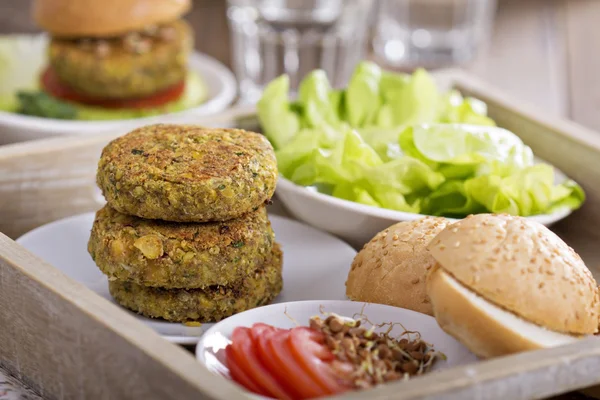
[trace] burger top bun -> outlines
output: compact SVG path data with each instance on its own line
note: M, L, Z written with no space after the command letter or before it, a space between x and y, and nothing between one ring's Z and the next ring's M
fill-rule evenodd
M427 243L448 225L449 221L443 218L427 217L419 220L398 223L379 233L360 251L353 261L346 284L346 294L351 300L385 304L404 308L427 314L432 315L432 308L426 293L426 272L435 265L435 261L426 249Z
M552 331L541 327L495 305L465 287L440 268L436 266L432 273L428 276L427 287L436 319L442 329L460 341L475 354L484 358L488 358L537 349L563 345L577 341L579 337Z
M598 331L599 298L597 284L580 257L554 233L542 225L524 218L504 215L478 214L448 226L429 244L428 249L443 271L460 283L485 299L529 321L554 331L573 334L590 334Z
M32 7L33 18L38 25L55 36L74 37L95 37L116 36L131 31L139 30L149 25L159 24L176 20L191 8L191 0L39 0L35 0Z

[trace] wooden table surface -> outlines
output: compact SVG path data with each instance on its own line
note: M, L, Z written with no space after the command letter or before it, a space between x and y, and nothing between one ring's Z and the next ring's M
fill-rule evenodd
M534 104L539 108L564 116L593 129L600 131L600 80L594 78L594 74L600 71L600 24L600 0L500 0L492 42L466 69L501 88L513 96ZM226 21L224 0L194 0L194 8L187 17L195 31L197 49L216 58L225 64L231 66L228 26ZM0 0L0 33L38 32L29 15L30 0ZM18 393L4 393L0 386L0 399L19 398ZM582 395L568 394L559 399L582 399ZM3 379L0 371L0 385Z

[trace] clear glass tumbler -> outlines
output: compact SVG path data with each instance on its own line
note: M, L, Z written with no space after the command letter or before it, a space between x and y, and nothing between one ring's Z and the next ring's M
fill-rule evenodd
M303 77L312 70L319 68L325 71L334 87L340 87L346 83L355 66L364 56L368 40L368 23L373 4L373 0L228 0L228 9L227 14L231 32L233 67L239 82L242 101L251 102L258 100L265 85L273 79L284 73L289 75L291 90L295 91Z
M473 59L480 47L488 41L491 34L496 7L496 0L380 0L373 42L373 49L377 58L384 63L396 67L413 67L417 66L434 67L465 63Z

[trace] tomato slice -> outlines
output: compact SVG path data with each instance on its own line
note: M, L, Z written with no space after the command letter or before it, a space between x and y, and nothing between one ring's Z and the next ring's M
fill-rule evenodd
M340 381L335 375L330 363L335 360L335 356L331 352L324 344L324 335L316 330L305 327L298 327L291 330L289 340L291 353L292 353L301 367L329 394L337 394L348 390L348 385Z
M77 91L61 80L55 72L49 67L41 74L41 84L43 89L52 96L64 100L94 106L113 109L131 108L136 109L153 108L157 108L178 99L183 93L185 89L185 81L182 81L168 88L145 97L123 99L103 98L99 98L87 95Z
M272 376L259 359L257 349L251 335L251 329L244 327L238 327L233 330L231 340L232 356L239 366L252 381L271 397L282 400L292 400L293 396Z
M325 396L327 394L298 363L290 349L289 344L290 330L283 331L275 331L266 335L259 340L259 353L265 359L265 363L271 373L294 390L298 399L308 399Z
M264 396L268 396L268 394L263 390L255 383L252 380L240 367L234 357L231 345L229 345L225 348L226 364L230 373L231 378L236 382L247 389L257 394Z
M283 329L274 327L274 326L262 323L254 323L251 328L251 332L252 338L255 342L256 343L259 338L260 337L266 333L274 331L283 331Z

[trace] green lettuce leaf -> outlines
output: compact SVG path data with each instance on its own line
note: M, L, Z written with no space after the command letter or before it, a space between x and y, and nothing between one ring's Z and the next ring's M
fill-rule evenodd
M315 70L306 76L301 83L299 87L298 104L301 105L304 124L308 127L318 127L325 124L333 126L337 126L339 122L338 110L339 104L339 99L333 98L336 103L332 102L331 92L332 92L330 84L324 71L320 70Z
M376 201L368 192L367 190L361 187L348 183L343 183L335 186L331 196L371 206L377 207L381 207L381 204Z
M403 154L398 143L398 138L403 129L402 127L382 128L374 126L362 128L358 130L365 142L371 146L384 161L392 160L401 157Z
M418 160L410 157L403 157L377 166L368 170L369 185L374 193L387 191L400 193L404 195L426 190L427 191L436 189L445 179L443 175L431 169L430 167Z
M441 103L441 111L437 122L444 123L459 123L477 125L495 126L496 124L492 119L487 116L487 105L480 100L471 97L465 98L456 90L450 90L444 97Z
M8 35L0 35L0 111L17 112L21 106L17 94L19 92L33 92L39 90L39 76L47 61L46 43L47 39L42 35L14 34Z
M257 113L263 132L270 141L275 149L280 148L293 138L300 128L300 118L297 112L293 111L288 97L289 85L289 77L284 74L268 84L264 91L262 96L257 105Z
M380 68L375 64L370 62L362 62L356 68L346 88L345 107L347 119L351 126L357 128L369 125L374 121L376 114L381 102L380 93L380 83L382 72Z
M465 187L465 182L458 180L448 180L441 185L434 191L426 197L424 201L423 212L427 214L438 216L456 217L460 217L471 214L485 212L485 208L466 192Z
M574 208L579 207L584 200L583 191L578 185L570 181L555 186L554 179L554 170L552 166L545 164L537 164L503 178L496 175L484 175L465 181L465 187L467 194L491 212L527 216L545 213L552 209L566 206Z
M432 77L424 69L418 69L408 78L403 76L393 77L388 73L382 81L387 85L382 87L382 93L385 100L383 106L379 109L377 117L377 126L390 127L429 122L433 122L437 120L438 109L440 100L440 93Z
M420 213L421 201L418 195L416 201L411 202L407 199L408 195L421 194L427 193L435 189L444 182L445 178L440 174L432 170L430 167L418 160L410 157L403 157L398 159L388 162L372 168L367 172L368 183L363 184L368 190L372 197L378 201L382 207L400 211L413 212Z
M427 163L431 166L439 168L440 164L478 168L479 174L503 171L504 174L533 165L533 154L530 148L523 143L520 138L508 130L496 127L456 124L421 124L406 129L401 135L399 143L403 152Z
M334 185L344 183L353 182L362 178L369 167L382 164L382 160L372 148L365 143L357 132L346 125L342 132L343 136L334 143L329 142L330 146L323 146L314 149L309 156L309 160L296 168L289 176L295 182L306 186L318 183ZM321 138L321 143L327 142L330 138Z

